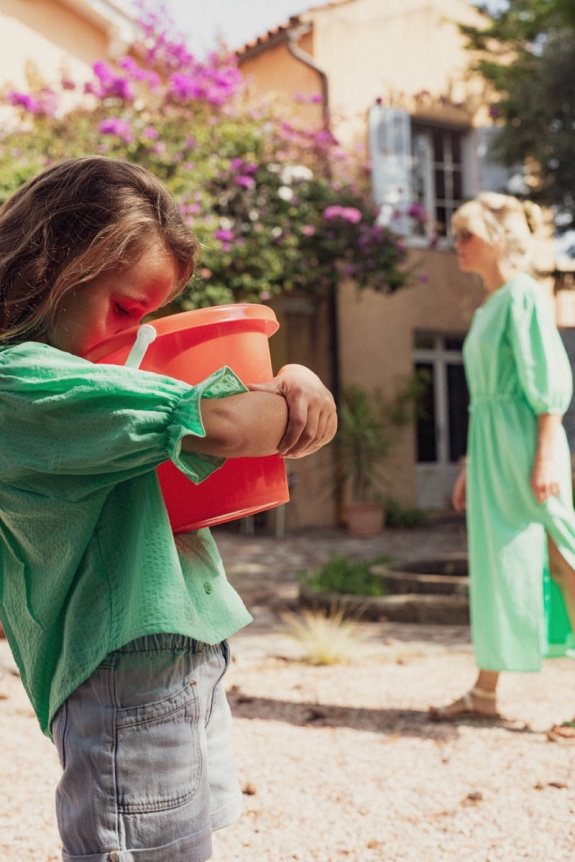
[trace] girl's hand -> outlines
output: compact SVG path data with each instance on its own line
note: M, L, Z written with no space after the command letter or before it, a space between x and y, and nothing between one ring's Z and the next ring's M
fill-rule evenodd
M558 496L560 492L559 477L557 467L553 459L549 458L536 458L531 475L531 487L539 505L552 496Z
M466 468L464 467L460 473L455 483L452 495L452 502L456 512L461 513L466 509Z
M317 375L302 365L291 364L283 367L273 379L264 383L249 385L250 391L262 391L280 395L285 398L288 408L288 421L285 433L280 443L279 452L281 457L298 458L311 454L333 439L337 429L337 417L334 399Z

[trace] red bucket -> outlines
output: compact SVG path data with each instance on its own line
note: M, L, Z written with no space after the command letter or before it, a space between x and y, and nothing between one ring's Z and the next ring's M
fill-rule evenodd
M151 321L157 337L147 347L139 368L182 380L192 385L197 384L224 365L229 366L244 383L261 383L273 377L268 339L279 327L273 310L265 306L244 303L196 310L177 314ZM284 461L277 454L268 457L231 459L197 487L168 460L157 469L172 529L177 533L214 525L272 508L288 502L289 496ZM125 365L140 327L135 327L96 345L85 357L93 362Z

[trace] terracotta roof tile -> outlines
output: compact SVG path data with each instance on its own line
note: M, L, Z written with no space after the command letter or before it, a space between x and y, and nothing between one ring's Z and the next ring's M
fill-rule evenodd
M307 10L297 15L291 17L285 22L269 30L260 36L237 49L235 53L240 56L273 40L292 27L302 22L301 15L307 15L308 13L322 11L334 7L345 5L354 2L358 0L329 0L316 6L312 6Z

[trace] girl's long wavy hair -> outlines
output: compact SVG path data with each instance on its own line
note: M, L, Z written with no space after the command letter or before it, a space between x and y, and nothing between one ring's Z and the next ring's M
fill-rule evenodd
M22 186L0 209L0 344L47 339L66 293L104 273L129 266L149 241L159 239L176 264L178 276L172 298L181 292L193 274L199 255L199 243L185 223L177 205L161 182L150 172L139 166L102 157L87 157L64 161L48 168Z

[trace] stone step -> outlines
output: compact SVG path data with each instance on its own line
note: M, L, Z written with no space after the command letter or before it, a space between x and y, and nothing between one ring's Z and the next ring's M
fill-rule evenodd
M373 597L313 591L306 585L302 584L299 591L298 606L324 612L335 612L342 609L347 616L356 616L363 620L370 621L388 620L394 622L419 623L447 625L469 625L469 601L467 595L407 593Z

